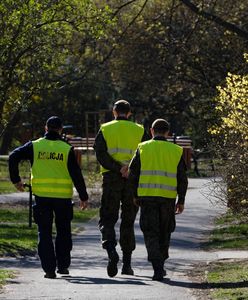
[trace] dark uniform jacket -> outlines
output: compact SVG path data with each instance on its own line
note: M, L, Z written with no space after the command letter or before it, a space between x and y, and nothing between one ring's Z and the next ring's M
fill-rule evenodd
M9 156L9 168L10 178L13 184L18 183L21 179L19 173L18 165L20 161L25 160L29 160L32 167L34 156L33 149L33 145L31 141L24 145L15 149ZM67 167L72 180L81 200L88 200L88 196L83 176L82 175L81 170L76 160L75 155L73 148L71 148L69 153ZM49 140L56 140L60 139L61 141L61 136L57 133L52 131L46 133L44 137Z
M186 165L184 160L182 156L181 158L177 168L177 183L178 203L180 204L184 204L188 183L186 172ZM137 192L139 180L141 164L140 159L139 149L137 149L135 154L131 162L129 167L130 169L129 179L131 182L133 187L134 197L137 198ZM165 198L161 197L145 197L148 198L153 198L151 199L157 198L158 202L161 199L163 202ZM162 140L166 141L167 140L163 137L154 137L154 140Z

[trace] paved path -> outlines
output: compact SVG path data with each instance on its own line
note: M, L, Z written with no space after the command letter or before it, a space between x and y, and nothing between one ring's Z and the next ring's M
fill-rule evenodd
M167 263L167 278L163 283L151 281L151 277L153 273L151 266L146 260L146 251L144 246L143 237L139 229L138 220L136 221L137 247L133 255L133 267L135 271L135 276L120 275L120 270L116 277L110 279L106 273L106 267L107 261L105 251L100 248L100 236L97 227L97 220L93 220L85 226L85 231L74 237L74 246L72 254L72 264L70 270L70 276L59 276L53 280L43 278L43 273L37 258L30 257L18 259L12 258L0 258L0 267L14 269L18 272L17 277L11 280L0 295L0 299L36 300L40 299L53 300L102 299L142 299L195 300L191 288L199 288L198 284L190 281L187 275L193 266L200 262L211 261L220 258L236 257L237 253L232 251L212 252L202 251L199 247L200 243L204 240L206 235L212 227L212 220L221 210L213 205L202 195L202 191L206 191L207 187L205 186L208 181L204 179L191 179L187 195L185 212L177 218L177 228L172 237L170 257ZM242 252L237 252L240 257L247 254Z

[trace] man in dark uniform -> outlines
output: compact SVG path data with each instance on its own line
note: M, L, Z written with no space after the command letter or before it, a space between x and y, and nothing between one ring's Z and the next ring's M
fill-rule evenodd
M154 271L153 280L162 281L167 272L164 269L164 262L169 256L169 248L171 233L175 228L175 213L179 214L183 212L186 192L188 183L186 172L186 166L182 154L184 149L176 145L165 140L169 130L169 125L167 121L163 119L157 119L152 123L151 133L153 138L149 141L139 144L138 148L129 166L129 179L132 183L134 191L136 204L141 206L140 222L140 226L143 233L148 255L148 259L152 264ZM178 196L178 200L176 204L176 196Z
M62 127L62 121L56 116L52 116L47 120L45 128L46 132L44 137L27 143L24 145L15 149L9 156L9 166L10 178L12 182L19 191L24 191L24 186L19 174L19 162L23 160L29 160L31 164L31 179L32 191L35 196L35 204L33 208L33 213L34 219L38 226L39 239L38 246L38 253L41 261L41 265L45 273L44 278L56 278L56 266L58 274L69 274L69 268L71 260L70 252L72 248L71 227L71 221L73 217L73 209L71 200L73 191L73 183L79 193L81 209L85 209L87 205L88 196L81 170L76 160L73 148L61 139ZM52 231L53 218L55 215L56 234L55 245L53 244Z
M129 182L126 178L127 177L128 165L138 145L144 138L144 127L128 120L128 118L131 114L130 105L126 100L119 100L114 104L113 113L115 120L102 125L96 137L94 147L97 159L101 166L101 171L103 178L103 191L101 201L99 227L102 237L102 247L107 250L109 262L108 260L107 272L110 277L116 276L118 270L117 265L119 258L115 248L117 244L115 229L115 225L119 217L119 209L121 205L120 243L123 254L123 261L122 274L134 275L131 266L131 258L132 252L135 248L134 223L138 208L134 205L132 191Z

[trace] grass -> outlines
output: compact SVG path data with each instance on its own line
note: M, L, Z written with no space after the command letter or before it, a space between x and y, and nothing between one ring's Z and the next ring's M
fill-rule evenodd
M236 215L230 212L220 217L216 221L216 228L212 232L210 236L210 240L207 244L207 248L216 249L248 249L248 238L247 240L248 232L248 226L247 217L240 215Z
M202 288L195 291L201 299L205 299L207 294L207 299L220 300L244 300L248 299L248 259L234 259L230 260L226 259L200 265L192 272L192 276L196 279L200 280ZM212 232L207 247L208 250L222 250L228 249L237 250L237 249L244 250L248 250L248 227L247 216L233 214L230 211L216 219L215 223L216 227Z
M1 180L0 183L0 194L6 194L16 192L16 189L13 184L9 181L5 181Z
M14 276L14 272L9 270L1 270L0 268L0 288L6 283L7 279L15 277Z
M0 208L0 229L1 233L0 238L0 256L7 255L13 256L20 255L34 254L36 252L37 244L37 228L36 224L33 224L32 228L28 228L28 210L24 208L20 207L16 208L12 207L10 208ZM72 222L72 226L73 232L84 223L88 221L97 214L98 209L92 209L81 211L75 207L74 212L74 217Z
M212 263L208 271L207 278L207 282L210 288L210 294L212 299L225 300L243 300L248 299L248 260L241 261L229 261L228 263L225 261L214 263Z

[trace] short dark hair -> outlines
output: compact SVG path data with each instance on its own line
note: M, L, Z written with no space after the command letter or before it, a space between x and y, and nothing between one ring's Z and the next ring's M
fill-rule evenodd
M61 119L57 116L51 116L51 117L47 119L46 124L46 125L49 131L50 130L57 130L63 128L62 122Z
M128 101L124 100L118 100L118 101L114 103L113 110L114 110L119 114L129 114L127 113L131 111L130 103Z
M169 131L170 125L165 119L157 119L152 123L152 127L155 133L164 134L168 131Z

